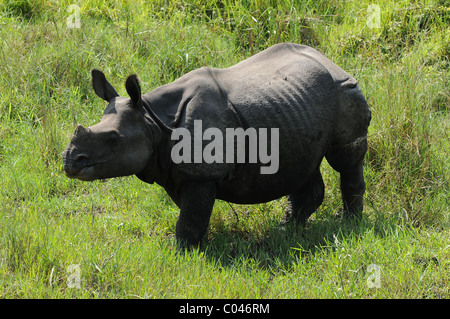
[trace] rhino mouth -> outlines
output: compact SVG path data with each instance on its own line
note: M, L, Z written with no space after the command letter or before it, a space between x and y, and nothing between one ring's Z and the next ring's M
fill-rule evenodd
M95 176L96 169L101 166L104 162L97 162L93 163L85 163L81 166L82 165L72 165L68 163L67 165L65 162L64 169L64 173L65 173L67 177L72 178L81 179L79 180L88 181L94 180L98 177Z
M75 178L85 180L90 175L89 172L92 172L94 168L95 165L91 165L79 169L73 170L75 169L70 170L66 170L64 171L67 177L71 178Z

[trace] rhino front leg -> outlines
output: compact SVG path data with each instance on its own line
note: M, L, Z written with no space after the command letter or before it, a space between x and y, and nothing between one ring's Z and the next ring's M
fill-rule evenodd
M179 195L180 201L180 215L176 225L176 236L178 244L183 248L187 248L198 245L201 241L207 230L209 224L210 218L216 195L217 186L215 182L199 182L189 181L182 184Z

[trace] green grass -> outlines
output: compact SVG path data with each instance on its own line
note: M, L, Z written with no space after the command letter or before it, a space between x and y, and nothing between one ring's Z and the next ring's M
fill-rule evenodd
M79 1L81 29L67 29L66 19L72 12L65 11L72 1L0 1L0 297L5 298L450 298L450 227L449 179L450 130L449 51L450 45L449 10L444 1L377 1L381 14L380 28L367 27L369 1L271 1L267 0L231 1ZM287 201L283 199L264 204L245 206L216 201L206 243L201 249L184 254L177 252L174 237L178 209L160 186L141 183L135 176L88 183L67 179L63 173L61 155L77 123L92 125L101 119L104 102L95 96L90 83L90 69L102 69L120 93L125 95L124 82L129 74L138 73L147 92L201 66L227 67L273 44L285 41L313 45L357 78L372 110L372 121L369 131L369 148L365 163L366 192L364 218L358 226L339 218L341 204L338 176L324 160L322 167L326 188L325 201L305 227L281 229L278 225ZM68 266L79 265L81 280L80 289L68 287ZM380 288L371 288L368 284L373 275L369 270L371 263L379 266Z

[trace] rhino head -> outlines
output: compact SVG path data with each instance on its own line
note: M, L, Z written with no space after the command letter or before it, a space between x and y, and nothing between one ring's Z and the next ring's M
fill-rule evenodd
M68 177L87 181L122 176L137 174L145 168L153 153L158 131L153 125L149 125L144 116L144 107L139 82L136 75L132 75L127 78L125 87L130 98L120 97L114 88L106 79L102 72L94 69L92 73L92 84L96 94L109 103L104 112L102 119L98 124L85 128L81 124L77 126L69 144L63 153L64 171Z

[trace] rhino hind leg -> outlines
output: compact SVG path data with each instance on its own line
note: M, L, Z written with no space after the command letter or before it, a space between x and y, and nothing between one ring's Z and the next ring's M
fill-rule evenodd
M337 124L333 133L333 137L330 147L325 156L331 167L340 173L340 187L343 201L344 211L344 217L352 218L355 217L359 218L362 216L363 204L363 197L365 190L365 184L363 174L363 159L368 148L367 139L367 132L371 119L371 112L358 86L342 91L339 97L340 105Z
M359 219L362 215L363 205L363 197L365 190L365 183L363 175L363 162L364 156L367 150L367 130L362 137L357 138L352 142L344 144L336 145L326 154L326 158L331 167L340 173L340 187L343 203L344 213L344 217L351 218L355 217Z
M287 210L283 219L283 223L289 222L293 220L302 225L307 221L307 220L316 210L322 203L324 196L324 185L322 177L319 168L314 174L309 182L304 185L299 191L294 194L289 194L289 205Z
M365 190L365 184L363 176L363 166L361 161L358 165L345 171L340 171L340 185L344 208L344 217L349 218L355 218L359 219L362 215L363 205L363 197Z

